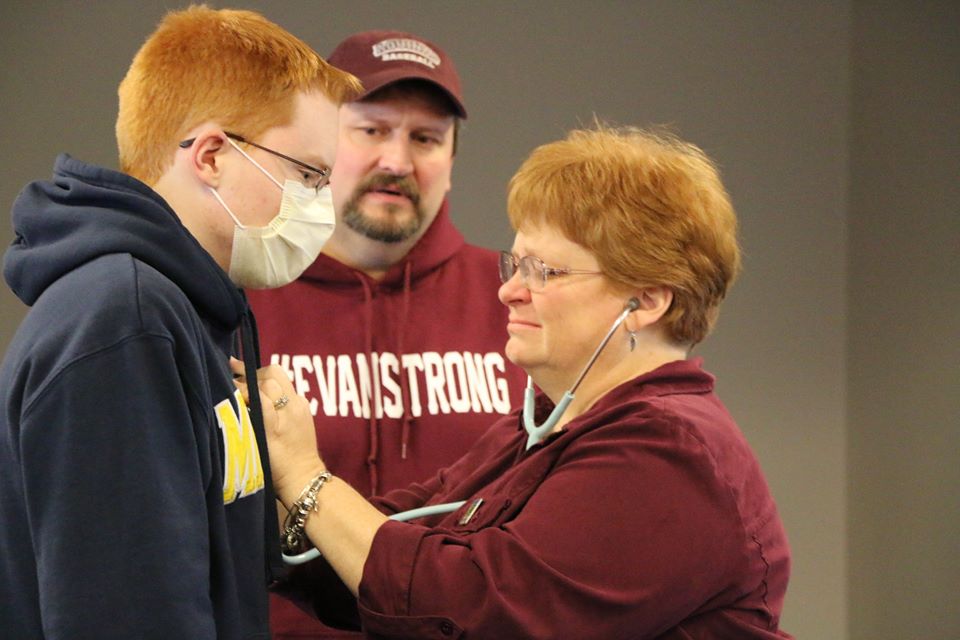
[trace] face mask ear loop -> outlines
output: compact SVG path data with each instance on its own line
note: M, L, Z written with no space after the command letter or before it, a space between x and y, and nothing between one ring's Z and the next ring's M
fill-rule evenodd
M235 223L237 227L242 229L246 229L246 226L241 223L222 198L215 188L211 187L208 187L214 196L228 213Z
M263 173L279 188L283 191L283 185L279 182L256 161L239 146L234 142L231 138L227 137L227 141L239 152Z

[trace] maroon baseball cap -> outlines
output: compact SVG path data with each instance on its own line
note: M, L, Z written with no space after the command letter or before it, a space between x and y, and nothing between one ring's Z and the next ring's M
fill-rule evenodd
M463 104L460 79L451 59L435 44L412 34L398 31L375 30L354 34L340 43L327 59L330 64L354 75L362 82L364 90L357 100L362 99L381 88L400 80L419 79L429 81L443 90L450 98L458 116L464 119L468 116Z

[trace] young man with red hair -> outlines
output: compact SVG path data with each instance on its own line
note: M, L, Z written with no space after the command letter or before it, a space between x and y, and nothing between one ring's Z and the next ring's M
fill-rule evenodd
M0 369L0 587L0 629L10 638L269 638L266 585L277 553L277 519L257 394L248 408L235 387L228 357L241 355L250 374L258 364L256 331L241 287L279 286L296 278L318 253L334 222L326 180L336 153L338 106L360 90L355 78L328 65L303 42L256 13L195 7L168 14L137 54L120 87L116 129L121 172L90 165L64 154L57 159L52 180L28 184L13 206L15 240L4 258L5 281L31 309L14 337Z

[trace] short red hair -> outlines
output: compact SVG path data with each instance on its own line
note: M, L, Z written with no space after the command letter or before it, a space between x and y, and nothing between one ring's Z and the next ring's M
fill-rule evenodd
M513 229L542 225L558 228L564 236L594 253L604 274L618 287L666 286L673 291L673 303L661 321L669 337L678 344L693 345L705 339L714 324L722 300L741 269L736 216L713 162L698 148L668 133L629 128L614 129L598 123L593 130L574 130L565 139L536 148L510 181L507 206Z
M304 42L255 12L234 10L214 10L202 5L168 13L137 53L119 88L119 108L116 130L121 170L147 183L154 184L171 163L177 144L194 127L210 120L253 140L271 127L288 124L293 117L294 97L301 92L319 90L337 105L353 99L362 89L357 79L329 65Z

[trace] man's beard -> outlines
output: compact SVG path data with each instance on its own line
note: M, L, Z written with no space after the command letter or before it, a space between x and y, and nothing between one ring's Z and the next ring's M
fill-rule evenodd
M377 174L360 183L344 206L342 217L343 224L370 239L386 243L399 243L412 237L419 232L426 217L420 206L419 190L414 180L408 177L400 177L383 174ZM361 209L360 201L365 194L388 188L403 195L409 199L412 205L414 217L404 220L395 220L392 216L402 208L397 205L386 205L388 219L375 219L365 214Z

